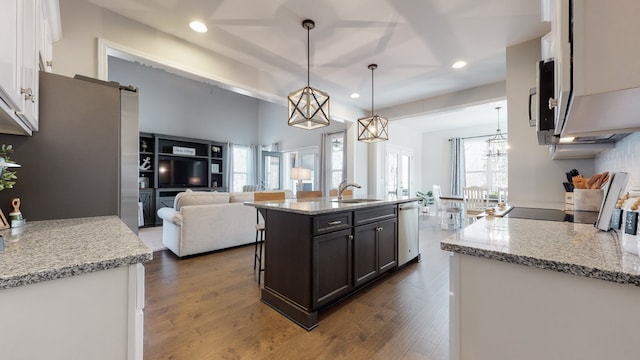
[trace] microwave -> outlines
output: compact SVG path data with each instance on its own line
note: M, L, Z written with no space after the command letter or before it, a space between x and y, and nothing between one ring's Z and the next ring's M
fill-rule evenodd
M535 107L536 131L539 145L547 145L558 143L558 138L555 134L555 107L550 105L550 100L554 98L554 68L555 64L553 59L538 61L536 69L536 94L537 94Z

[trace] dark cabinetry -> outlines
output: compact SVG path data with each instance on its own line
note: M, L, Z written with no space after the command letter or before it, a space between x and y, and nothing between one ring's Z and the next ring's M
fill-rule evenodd
M210 145L210 149L211 163L210 170L211 174L210 181L210 185L212 188L225 187L229 187L224 182L224 161L225 145L221 143L212 142Z
M360 210L354 211L354 286L360 286L374 279L397 265L397 205L391 206L383 206L367 208Z
M396 239L397 229L397 220L396 218L355 227L354 232L354 259L353 263L354 271L354 286L359 286L373 280L381 274L391 269L397 265L397 243Z
M139 189L139 200L142 204L144 224L144 226L150 226L156 224L156 211L155 204L154 193L153 189Z
M265 281L262 296L263 301L272 306L295 322L307 329L311 329L317 325L317 311L350 294L358 287L375 279L397 265L397 205L378 206L352 211L341 211L318 215L306 215L290 212L268 209L262 209L266 214L265 271Z
M163 207L172 207L176 194L188 188L197 191L228 191L225 174L226 151L227 147L225 143L207 140L187 138L168 135L144 133L139 133L139 190L148 189L139 199L143 204L145 220L145 225L155 224L159 226L162 222L156 214L157 210Z
M139 188L142 189L155 187L155 140L153 134L144 133L140 133L139 138Z
M352 246L353 238L351 226L352 212L345 212L314 217L313 222L314 226L313 249L313 257L312 261L313 271L312 291L313 307L318 308L349 293L353 289L352 252Z

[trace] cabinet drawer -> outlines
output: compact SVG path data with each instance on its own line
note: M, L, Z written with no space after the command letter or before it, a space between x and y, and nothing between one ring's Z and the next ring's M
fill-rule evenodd
M341 213L333 213L325 215L315 216L313 222L313 235L316 235L344 229L351 227L352 219L351 212L343 212Z
M361 210L354 211L354 226L356 226L371 222L376 221L397 217L397 205L391 205L387 206L382 206L369 208Z

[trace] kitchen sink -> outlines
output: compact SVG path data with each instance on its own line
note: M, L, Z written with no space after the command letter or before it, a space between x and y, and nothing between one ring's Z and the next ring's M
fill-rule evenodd
M359 203L365 203L369 202L381 201L383 200L378 199L358 198L360 199L348 199L336 200L332 200L333 202L344 203L352 203L350 204Z

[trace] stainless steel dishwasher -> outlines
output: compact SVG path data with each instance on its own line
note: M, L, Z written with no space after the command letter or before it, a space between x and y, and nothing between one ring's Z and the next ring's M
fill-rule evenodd
M411 201L413 202L401 203L398 207L398 267L412 260L417 257L418 262L420 260L419 241L419 205L417 201Z

